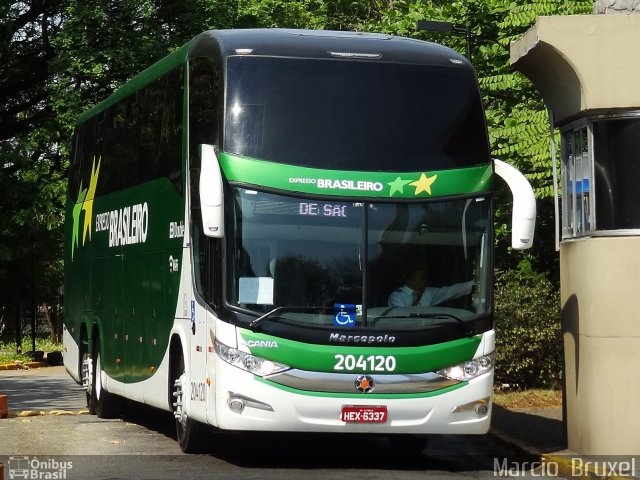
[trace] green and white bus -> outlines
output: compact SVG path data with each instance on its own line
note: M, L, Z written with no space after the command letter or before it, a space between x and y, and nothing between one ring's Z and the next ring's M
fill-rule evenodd
M419 445L426 433L481 434L490 424L495 340L492 298L492 195L496 173L506 179L514 194L513 247L526 249L532 242L536 203L528 181L512 167L491 158L483 109L475 73L466 58L441 45L381 34L275 29L206 31L137 76L78 119L74 136L66 213L64 363L71 376L86 387L89 409L102 418L117 414L122 397L174 412L179 446L188 453L206 442L204 424L223 430L372 433Z

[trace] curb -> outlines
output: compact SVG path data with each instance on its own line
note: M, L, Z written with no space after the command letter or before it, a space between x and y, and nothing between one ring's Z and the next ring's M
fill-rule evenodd
M75 410L65 410L57 409L55 410L46 411L38 410L26 410L18 412L9 412L7 418L21 418L41 416L57 416L76 415L80 415L89 414L89 411L87 409Z
M24 369L25 370L33 368L37 368L50 367L51 365L47 362L29 362L25 363L18 363L4 364L0 365L0 371L7 370L20 370Z
M630 467L631 461L626 460L622 462L619 461L595 460L589 457L567 452L568 453L548 453L540 455L540 460L543 465L547 465L554 464L557 468L557 474L562 477L571 478L582 478L614 480L631 479L640 479L635 475L636 471L630 468L622 471L621 466L626 463Z
M26 410L15 412L8 409L8 396L0 394L0 420L4 418L22 418L38 416L53 416L74 415L89 414L88 409L72 410L68 410L58 409L46 411L40 410ZM6 364L0 364L0 371L15 370L25 370L49 367L54 366L46 361L41 361L37 362L30 362L22 363L22 362Z

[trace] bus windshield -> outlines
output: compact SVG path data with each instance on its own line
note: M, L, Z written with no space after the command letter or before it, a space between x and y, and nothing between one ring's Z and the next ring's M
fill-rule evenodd
M399 166L405 171L441 170L489 163L490 157L482 106L476 80L472 71L455 65L438 66L342 60L259 57L244 56L228 58L225 129L223 151L276 162L321 169L368 171L397 171Z
M413 329L474 319L488 311L490 271L490 199L484 196L414 203L347 202L312 200L235 187L228 206L231 224L227 230L228 256L227 304L249 310L260 316L278 309L269 316L286 323L390 329Z

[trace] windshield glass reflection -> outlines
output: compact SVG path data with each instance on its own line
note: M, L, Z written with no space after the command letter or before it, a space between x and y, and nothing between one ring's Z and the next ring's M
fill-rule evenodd
M262 316L276 309L265 320L332 326L408 329L423 328L441 324L461 324L487 311L489 268L489 200L483 197L413 204L325 201L304 199L236 188L232 204L234 223L228 236L229 245L227 303Z

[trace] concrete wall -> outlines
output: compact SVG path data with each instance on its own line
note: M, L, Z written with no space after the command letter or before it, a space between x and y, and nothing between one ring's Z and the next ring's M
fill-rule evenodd
M640 55L638 49L640 42L640 14L600 15L544 16L538 18L534 26L520 39L511 45L510 60L514 67L530 78L543 97L548 107L553 111L557 125L589 112L597 113L615 110L640 108L640 88L635 88L640 75Z
M640 451L640 237L592 237L562 243L560 251L562 323L565 353L565 386L568 439L568 448L586 455L638 455Z

